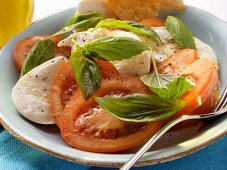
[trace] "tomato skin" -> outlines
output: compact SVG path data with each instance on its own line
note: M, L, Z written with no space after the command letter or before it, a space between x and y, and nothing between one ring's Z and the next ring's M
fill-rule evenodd
M77 88L77 84L73 73L71 61L68 61L68 62L62 65L59 69L52 81L51 83L50 98L50 110L55 121L59 128L61 126L60 123L62 113L65 106L75 92ZM105 61L96 59L95 61L96 61L100 68L102 75L104 79L108 78L112 76L119 75L119 73L112 63Z
M50 38L54 41L55 46L56 56L62 56L69 57L71 54L71 47L57 47L58 42L59 42L64 39L60 36L50 37L50 35L36 35L34 36L28 37L21 40L15 45L14 50L14 61L16 66L19 71L21 71L23 64L27 56L31 49L38 41L43 40Z
M160 18L148 18L143 20L140 22L140 23L148 27L164 27L165 25L165 20L164 20Z
M66 142L72 146L78 149L86 151L104 153L111 153L121 151L135 147L144 143L156 132L158 131L163 123L161 122L155 122L146 124L142 129L138 129L138 131L132 134L122 136L114 138L105 138L99 137L98 139L95 135L91 134L82 133L81 131L77 130L77 126L75 123L78 118L82 113L83 116L82 110L87 109L94 107L97 103L95 101L95 97L103 96L109 93L117 90L120 91L128 91L131 93L150 93L150 90L143 84L139 78L135 77L131 77L117 76L118 77L107 79L109 80L103 80L101 87L91 98L86 101L83 98L81 91L79 89L74 95L64 109L61 121L61 133ZM93 126L99 126L100 124L98 123ZM104 117L100 116L100 120ZM104 122L109 120L103 120ZM118 120L120 122L124 121Z

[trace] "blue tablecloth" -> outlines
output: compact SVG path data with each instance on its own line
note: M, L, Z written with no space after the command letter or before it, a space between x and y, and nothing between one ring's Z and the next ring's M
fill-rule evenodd
M42 152L24 144L13 137L5 130L0 126L0 170L46 170L56 170L60 169L69 170L103 170L108 168L89 167L89 166L80 165L60 159ZM133 170L183 170L227 170L227 135L221 139L207 147L197 152L183 158L179 159L169 162L157 165L150 166L139 168L133 168ZM108 169L112 170L112 168Z

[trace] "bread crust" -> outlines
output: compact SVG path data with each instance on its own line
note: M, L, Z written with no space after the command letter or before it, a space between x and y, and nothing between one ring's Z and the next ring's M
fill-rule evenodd
M107 0L108 3L110 7L121 20L128 20L137 21L137 22L147 18L154 17L158 16L158 12L161 10L166 9L184 9L185 7L183 3L183 0Z

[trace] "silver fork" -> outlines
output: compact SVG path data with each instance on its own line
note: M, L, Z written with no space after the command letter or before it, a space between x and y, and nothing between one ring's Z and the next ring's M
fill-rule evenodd
M145 154L157 140L163 136L168 130L177 124L183 121L187 120L191 120L206 119L216 117L221 115L227 113L227 106L226 108L227 102L227 87L225 87L225 90L224 90L218 103L214 110L214 112L206 114L196 115L184 115L170 122L158 131L148 142L144 144L144 146L127 161L120 169L121 170L128 170Z

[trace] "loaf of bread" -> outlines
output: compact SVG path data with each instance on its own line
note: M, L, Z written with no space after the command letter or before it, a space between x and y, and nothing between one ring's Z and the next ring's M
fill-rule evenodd
M108 2L109 6L114 12L121 20L125 20L140 21L147 18L154 17L158 16L158 12L161 10L166 9L184 9L185 7L183 3L183 0L105 0Z

